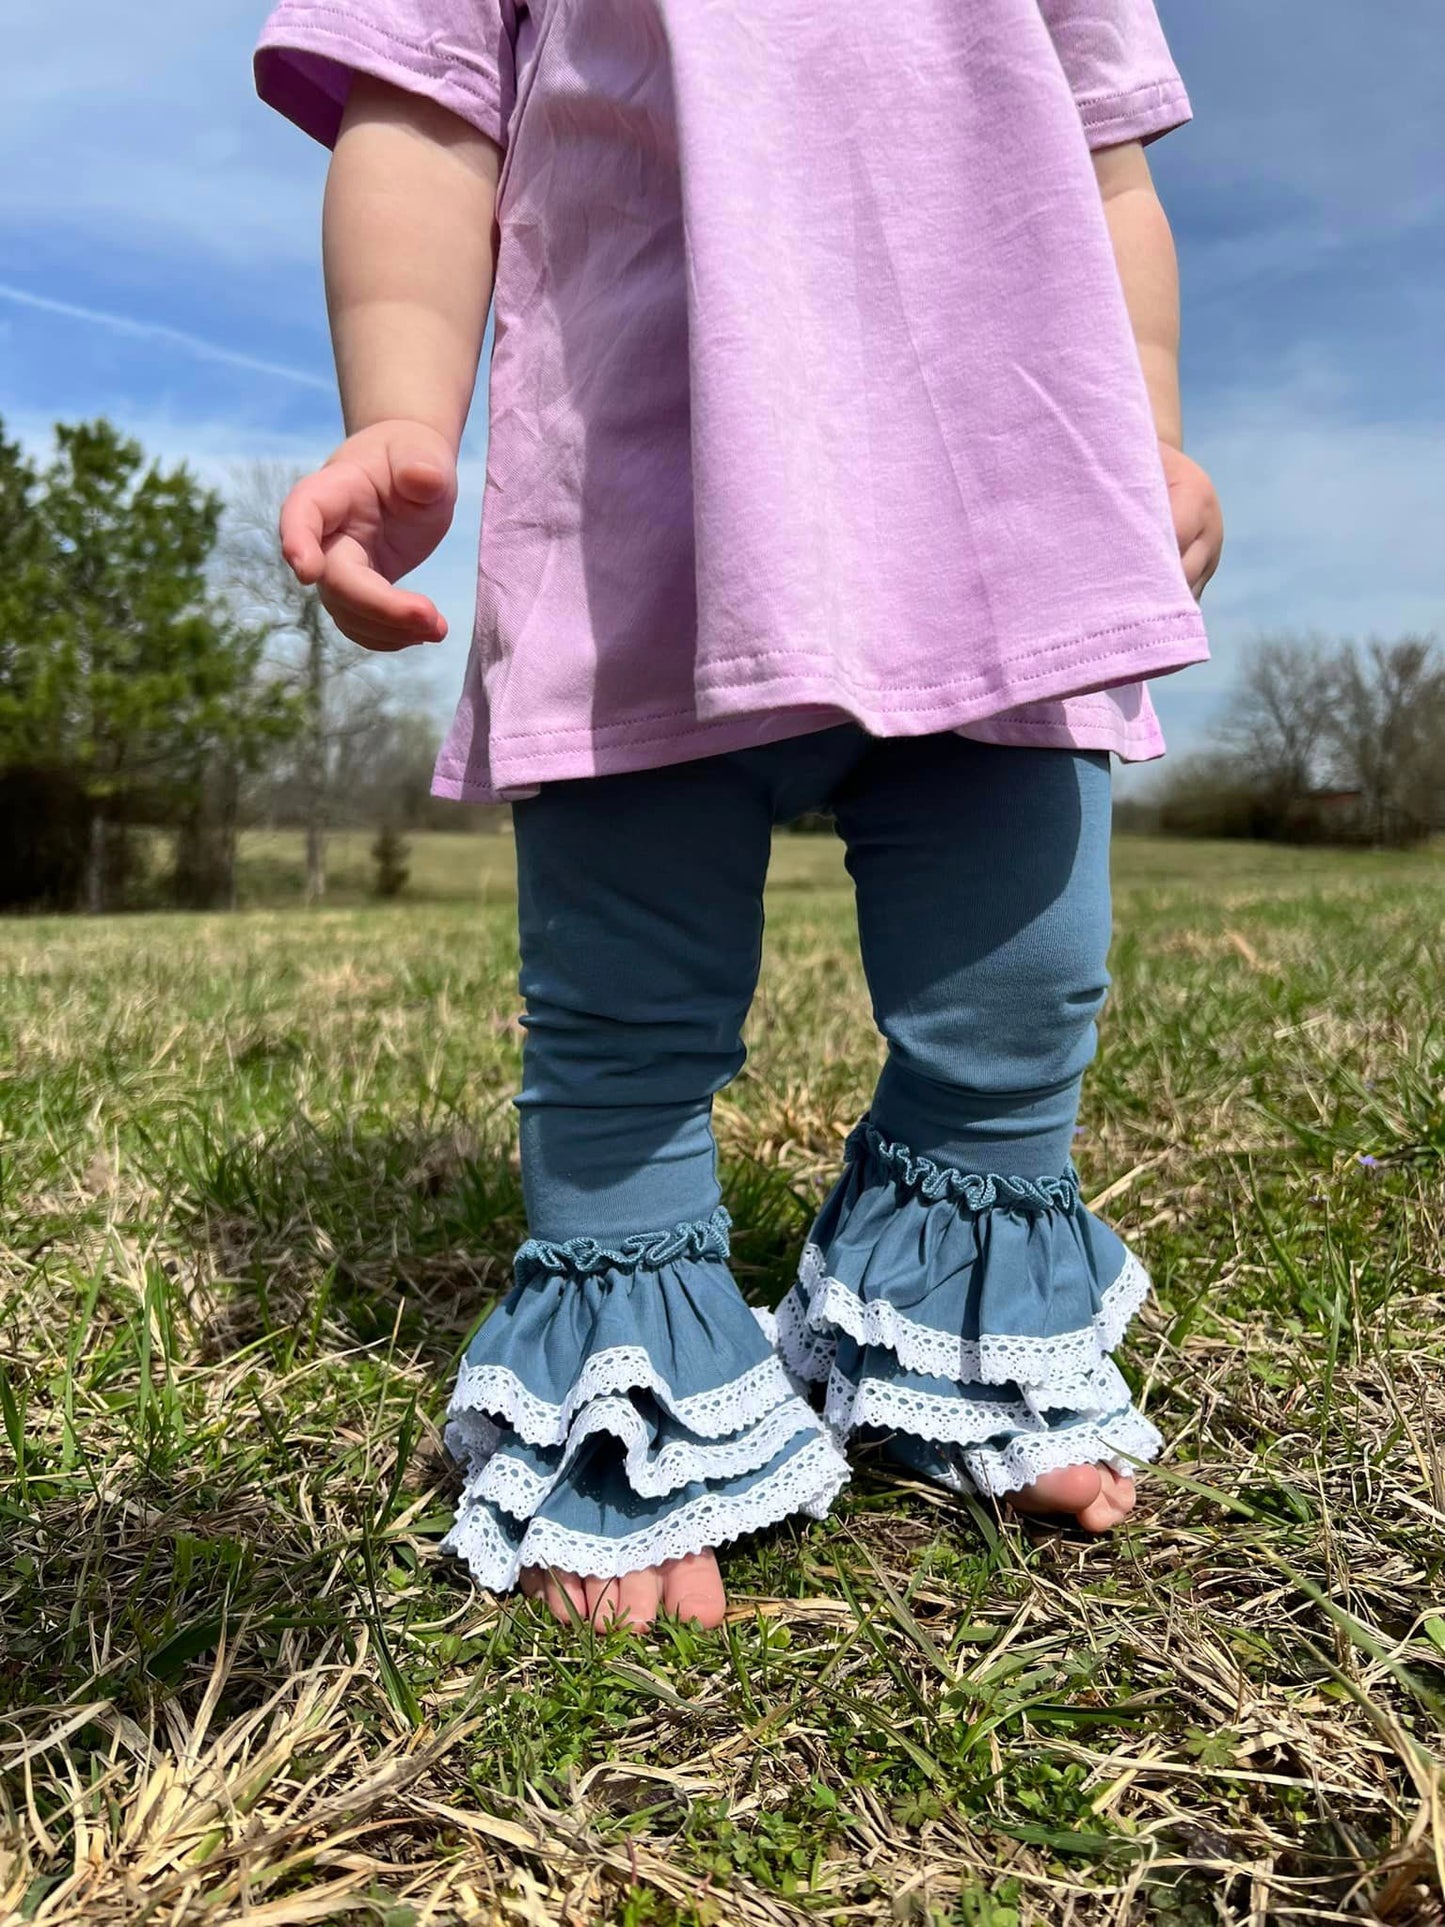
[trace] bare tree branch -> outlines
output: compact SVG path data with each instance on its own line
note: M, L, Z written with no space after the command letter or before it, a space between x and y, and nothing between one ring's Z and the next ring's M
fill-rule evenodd
M1324 778L1335 705L1336 666L1330 646L1320 636L1281 632L1262 637L1255 643L1220 733L1244 774L1277 807L1284 810L1305 798Z
M1329 733L1330 754L1337 781L1359 792L1368 835L1376 844L1408 840L1445 820L1445 664L1433 638L1409 635L1390 642L1371 640L1363 648L1350 642L1338 651L1334 676L1336 694Z
M274 650L274 670L301 691L307 719L294 772L294 787L301 800L306 838L307 897L313 903L325 895L325 834L335 815L341 745L374 730L386 711L385 694L366 669L364 656L335 629L315 588L299 583L281 556L277 528L281 506L296 477L281 464L258 462L238 471L228 498L220 548L222 590L244 620L263 629Z

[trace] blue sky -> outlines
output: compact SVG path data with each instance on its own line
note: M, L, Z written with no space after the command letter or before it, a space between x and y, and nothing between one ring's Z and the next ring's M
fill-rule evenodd
M1438 118L1445 63L1437 0L1266 0L1162 0L1161 14L1194 101L1197 121L1150 152L1179 239L1186 298L1185 390L1190 448L1216 474L1230 527L1225 566L1206 599L1215 663L1158 685L1158 704L1175 747L1198 746L1253 633L1285 624L1346 634L1445 629L1445 354L1445 181ZM187 458L216 481L253 457L310 465L337 435L316 250L323 154L253 100L248 55L264 6L245 0L149 0L143 9L72 0L62 18L42 0L21 0L8 19L0 110L0 417L40 447L54 419L108 413L162 456ZM447 645L392 666L444 714L458 684L469 619L485 425L480 409L467 443L458 530L418 581L441 602L453 628Z

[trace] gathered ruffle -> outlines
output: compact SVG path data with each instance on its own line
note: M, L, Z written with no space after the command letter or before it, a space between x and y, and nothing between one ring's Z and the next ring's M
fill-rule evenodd
M708 1220L607 1245L586 1238L560 1245L531 1241L518 1251L515 1288L483 1325L467 1351L448 1412L447 1445L466 1470L456 1522L443 1545L466 1561L479 1583L493 1590L508 1590L526 1566L553 1566L587 1576L612 1577L717 1545L799 1511L822 1517L848 1473L842 1454L776 1355L772 1315L749 1310L727 1269L728 1218L721 1210Z
M956 1170L888 1141L865 1119L849 1140L844 1174L818 1216L794 1286L778 1311L778 1350L795 1376L825 1386L824 1418L839 1435L890 1433L894 1455L952 1486L1001 1495L1061 1466L1105 1462L1125 1476L1163 1445L1157 1429L1133 1407L1128 1386L1111 1355L1150 1289L1145 1269L1114 1234L1083 1206L1075 1174L1029 1179Z

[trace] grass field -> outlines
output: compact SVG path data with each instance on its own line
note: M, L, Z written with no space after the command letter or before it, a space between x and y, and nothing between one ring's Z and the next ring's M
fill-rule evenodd
M414 899L381 906L3 924L3 1421L0 1472L0 1918L62 1923L454 1923L757 1927L770 1923L1438 1922L1445 1839L1445 1277L1445 860L1124 841L1119 847L1116 987L1079 1141L1084 1187L1147 1259L1158 1287L1123 1362L1172 1449L1112 1544L1024 1529L987 1508L863 1469L830 1522L788 1528L725 1555L734 1613L721 1634L568 1636L532 1607L477 1595L436 1551L454 1491L438 1424L458 1350L503 1285L521 1224L508 1104L518 1052L507 838L417 840ZM750 1066L719 1108L744 1288L773 1302L877 1065L835 845L794 837L780 843ZM250 847L243 897L295 894L299 854L276 838ZM362 888L361 843L336 851L341 897Z

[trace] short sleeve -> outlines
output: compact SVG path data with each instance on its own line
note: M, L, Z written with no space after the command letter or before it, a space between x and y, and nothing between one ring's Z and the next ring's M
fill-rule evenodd
M1191 109L1184 85L1171 57L1153 0L1038 0L1075 99L1090 147L1095 149L1132 141L1150 141L1191 119Z
M255 55L255 80L260 97L322 143L334 145L354 75L363 74L424 96L452 112L504 147L515 94L515 0L281 0L266 22Z

